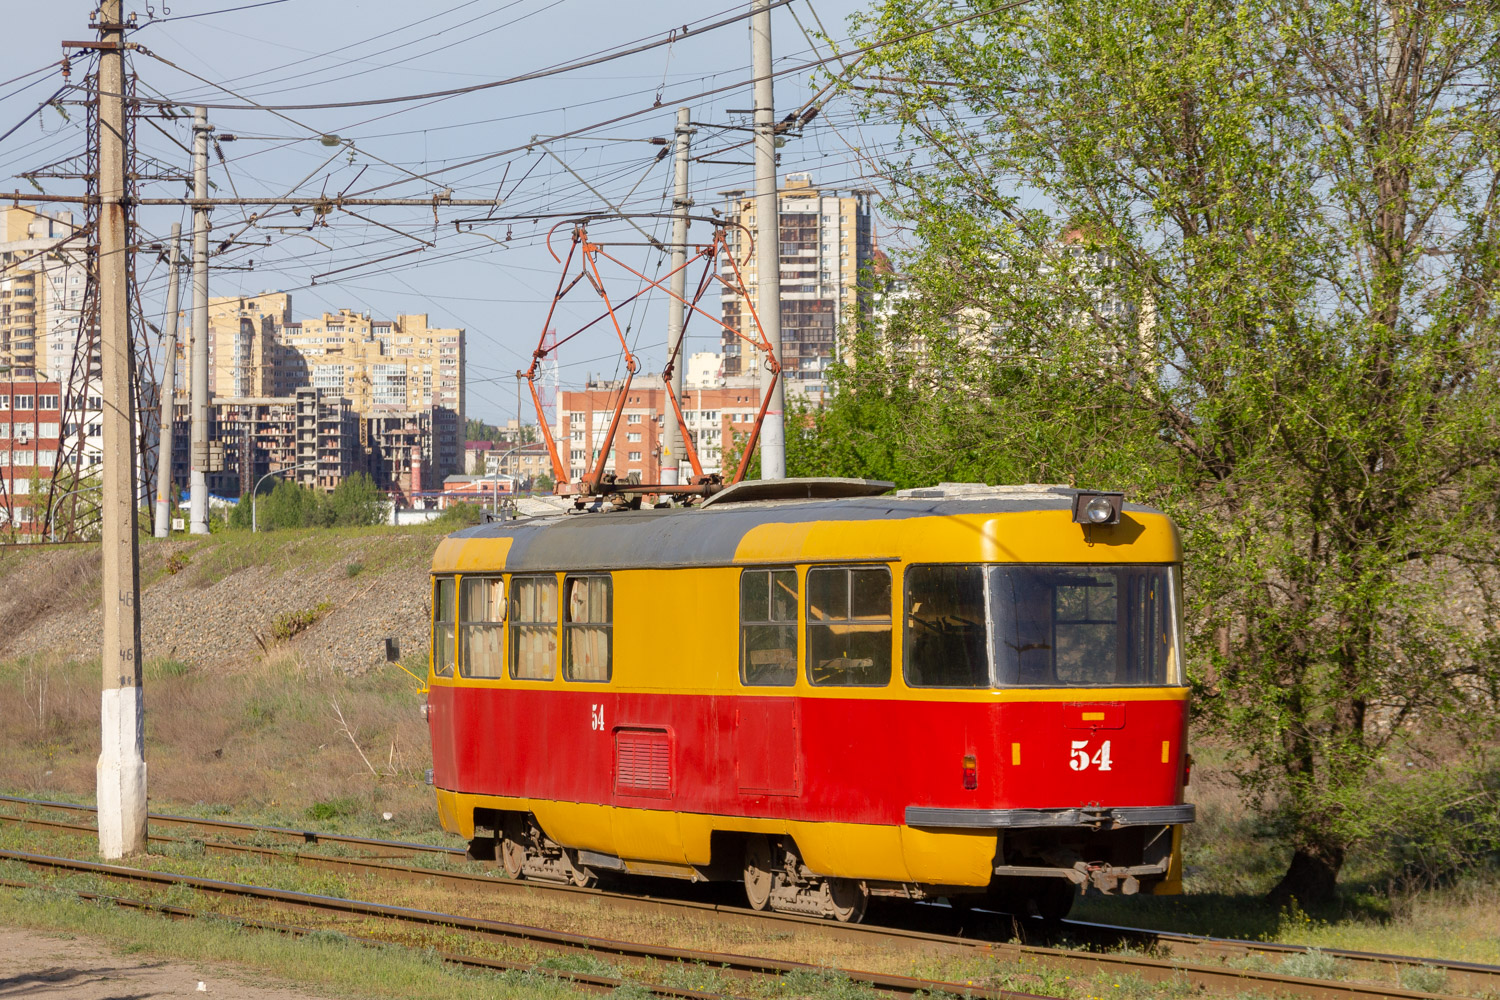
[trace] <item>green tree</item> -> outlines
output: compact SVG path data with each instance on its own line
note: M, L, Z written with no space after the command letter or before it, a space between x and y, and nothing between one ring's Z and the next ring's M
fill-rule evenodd
M855 93L870 117L900 123L906 147L889 167L897 212L919 247L905 264L919 295L895 312L889 336L865 338L815 436L788 441L793 468L914 481L936 478L1043 479L1122 484L1171 511L1185 531L1198 700L1241 749L1236 768L1249 793L1278 818L1292 859L1272 898L1318 903L1331 895L1348 850L1372 834L1367 813L1389 799L1388 754L1421 754L1430 735L1481 740L1493 734L1500 644L1487 570L1495 565L1500 408L1495 371L1500 246L1500 9L1493 4L1422 5L1408 0L1034 0L1030 3L883 0L855 26L886 46L870 53Z
M314 526L320 522L323 497L319 492L286 479L278 479L269 493L258 498L255 516L261 530L288 529Z
M362 526L382 523L387 509L387 500L368 474L360 472L347 477L327 496L325 520L338 526Z

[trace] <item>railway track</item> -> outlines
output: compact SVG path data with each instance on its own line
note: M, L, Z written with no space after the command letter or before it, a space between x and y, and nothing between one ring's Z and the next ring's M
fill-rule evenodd
M1034 994L976 988L963 984L828 967L761 957L658 946L446 913L176 874L0 849L0 860L15 861L37 870L93 875L130 884L189 889L202 893L252 900L289 909L382 921L411 928L453 931L481 940L626 961L699 964L749 980L777 980L794 973L821 975L833 972L855 983L896 996L964 995L1002 1000L1054 1000ZM661 996L703 997L720 995L646 985ZM626 980L595 977L612 988L622 985ZM183 908L183 914L209 915ZM6 885L35 887L10 880Z
M1352 977L1374 980L1368 983L1307 979L1224 964L1248 956L1276 959L1313 950L1306 947L1169 933L1077 921L1063 922L1070 932L1098 944L1124 943L1167 951L1168 959L1076 951L1020 942L1001 941L894 926L848 925L803 916L756 912L740 906L500 878L479 872L460 872L395 864L390 858L419 856L463 858L463 851L434 845L371 839L212 820L152 814L151 825L277 840L303 845L331 845L370 851L369 857L338 857L303 851L291 853L272 847L192 839L210 853L274 856L301 864L386 878L442 880L456 886L490 893L555 895L577 899L599 898L624 909L684 914L694 912L769 932L790 931L919 951L926 954L987 955L999 960L1021 962L1090 975L1101 972L1134 974L1149 981L1183 979L1215 992L1240 992L1248 989L1329 998L1381 997L1416 998L1440 995L1402 989L1383 978L1397 979L1402 968L1423 967L1442 971L1449 988L1480 996L1500 996L1500 966L1333 949L1317 950L1344 963ZM94 835L91 825L0 814L0 820L60 832ZM0 803L91 813L92 807L0 796ZM941 907L921 907L919 920L957 925L959 916ZM978 913L964 919L984 921L1002 931L1015 924L1007 915ZM181 844L184 838L154 834L152 841Z

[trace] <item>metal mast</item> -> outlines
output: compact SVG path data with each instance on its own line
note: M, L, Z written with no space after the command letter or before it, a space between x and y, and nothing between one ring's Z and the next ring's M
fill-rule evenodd
M671 263L672 273L668 306L668 358L672 361L671 386L674 398L681 398L685 362L681 347L684 329L685 309L688 213L693 204L688 185L689 145L691 136L696 130L690 127L690 108L681 107L677 109L675 163L674 215L671 242ZM664 430L660 482L666 485L676 485L679 481L679 470L682 452L681 431L675 419L663 420Z
M770 0L751 0L752 73L754 78L754 152L756 201L757 291L757 311L764 334L777 360L783 363L783 377L772 379L761 437L761 476L764 480L785 478L784 386L786 361L782 360L780 310L780 235L775 156L775 133L772 62Z
M173 222L168 255L168 285L165 323L163 371L159 387L160 403L160 415L154 532L156 538L168 537L170 526L172 490L173 433L175 361L179 323L180 246L181 224Z
M200 202L208 198L207 173L207 145L210 128L206 108L196 108L193 130L193 175L194 197L199 203L193 211L193 276L191 373L190 528L192 534L209 534L207 479L209 455L208 274L208 208Z
M100 205L98 217L98 259L103 408L102 635L101 751L96 769L96 797L100 854L108 860L139 852L146 848L147 821L143 702L141 698L141 634L138 601L139 589L132 368L127 258L129 243L126 195L126 126L124 62L124 24L120 0L103 0L100 9L97 137Z

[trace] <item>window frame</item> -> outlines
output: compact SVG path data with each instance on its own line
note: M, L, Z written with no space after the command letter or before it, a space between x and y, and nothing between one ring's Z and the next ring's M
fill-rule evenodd
M507 655L506 676L513 681L536 683L552 683L558 675L559 658L556 652L562 649L558 632L560 628L561 608L557 602L558 586L556 573L509 574L507 598L509 603L507 618ZM550 671L545 677L521 676L516 672L520 663L519 646L524 628L539 628L548 625L552 626L554 649ZM522 585L528 582L550 582L554 590L554 617L553 621L523 619L518 616L515 604Z
M457 622L458 578L456 574L432 574L431 602L432 612L430 624L430 670L434 678L451 678L455 676L457 659ZM444 665L439 664L438 629L445 624L453 629L449 642L449 661ZM452 589L451 597L452 619L440 618L442 587L446 582Z
M910 564L903 567L901 583L903 616L901 628L902 678L905 685L914 690L964 691L993 690L997 688L993 646L994 632L990 613L991 591L991 569L998 564L982 562L965 562L961 563L924 563ZM915 634L908 624L912 616L910 577L913 571L926 569L970 569L979 571L982 594L981 623L986 669L986 683L980 686L970 685L919 683L913 681L911 673L913 659L909 643Z
M991 647L991 667L994 690L1036 690L1085 691L1089 689L1123 689L1133 691L1186 688L1189 684L1185 667L1181 592L1182 582L1182 564L1170 562L1070 563L1044 562L998 562L983 564L994 569L1064 570L1071 571L1092 570L1125 571L1126 577L1116 577L1116 676L1112 679L1079 684L1064 684L1055 678L1049 682L1015 683L1005 681L1001 672L1007 667L998 658L993 637ZM1121 681L1118 677L1120 658L1128 655L1125 645L1128 637L1122 634L1128 629L1129 588L1123 582L1145 570L1163 570L1165 617L1172 629L1172 641L1166 644L1163 667L1167 678L1161 682L1139 683ZM1048 617L1049 641L1055 657L1059 644L1057 636L1057 588L1053 586ZM1103 624L1099 622L1062 622L1065 624ZM992 619L989 628L994 632L996 625Z
M801 672L799 662L802 646L798 632L803 613L802 584L796 565L781 566L760 566L742 567L740 575L738 593L739 632L738 651L740 684L744 687L794 687ZM783 682L749 682L746 673L747 664L746 649L747 628L759 626L788 626L792 626L793 636L791 649L792 659L792 668L788 679ZM771 586L774 573L790 573L795 587L793 598L794 604L791 618L787 620L765 619L750 620L745 617L744 587L746 578L753 573L764 573L767 577L767 615L771 613L773 606Z
M613 638L613 575L607 571L588 571L564 574L558 609L558 614L563 633L561 646L561 673L564 681L571 683L608 684L612 679L614 643ZM602 630L606 637L606 654L603 678L576 677L572 675L573 634L582 629ZM571 604L570 585L579 580L603 580L605 584L605 620L601 622L590 621L576 622L570 620Z
M896 632L895 611L895 574L891 565L884 563L810 564L803 575L801 598L802 606L804 673L810 686L824 689L843 688L874 690L889 688L896 673L894 668ZM881 682L859 684L820 682L813 677L815 658L813 654L814 628L829 627L837 622L852 626L867 625L886 625L889 648L886 657L887 676ZM853 572L879 570L886 573L890 595L884 620L859 619L852 616L853 590L849 577ZM811 579L814 572L843 571L846 575L846 617L824 621L812 621Z
M509 616L509 587L504 575L497 573L475 573L460 575L456 595L455 609L456 649L455 653L456 675L467 680L495 681L505 679L508 663L508 636L506 626ZM498 626L500 631L498 672L487 674L474 674L469 672L469 631L475 625L484 626ZM466 619L466 592L470 584L497 583L501 587L500 616L498 620L487 619L470 621Z

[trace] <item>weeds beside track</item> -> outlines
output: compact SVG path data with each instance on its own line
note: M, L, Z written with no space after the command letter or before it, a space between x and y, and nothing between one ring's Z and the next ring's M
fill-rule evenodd
M151 824L179 829L197 827L207 832L370 851L375 857L336 857L308 851L292 852L270 846L198 841L207 852L280 858L298 864L388 878L440 880L466 890L605 900L612 907L661 912L693 912L721 921L774 933L798 933L962 957L977 955L1088 974L1132 975L1151 982L1181 981L1218 993L1250 990L1330 998L1398 997L1413 998L1448 995L1398 987L1394 982L1343 982L1297 975L1268 968L1229 964L1251 955L1267 960L1307 954L1346 975L1378 979L1384 974L1399 982L1407 969L1429 970L1444 983L1441 989L1462 989L1476 996L1500 996L1500 968L1470 963L1192 936L1069 921L1064 925L1071 935L1085 937L1096 945L1119 944L1158 951L1169 958L1078 951L1023 943L986 940L900 927L852 926L800 916L754 912L742 907L498 878L476 871L460 872L390 863L390 857L419 855L457 860L463 853L452 848L183 817L151 816ZM59 832L93 834L93 827L36 818L6 816L1 818ZM898 916L952 925L958 916L944 907L911 907ZM1004 930L1008 922L1025 937L1039 928L997 913L968 916ZM88 813L91 807L0 797L13 804ZM185 843L177 838L155 836L157 843Z

